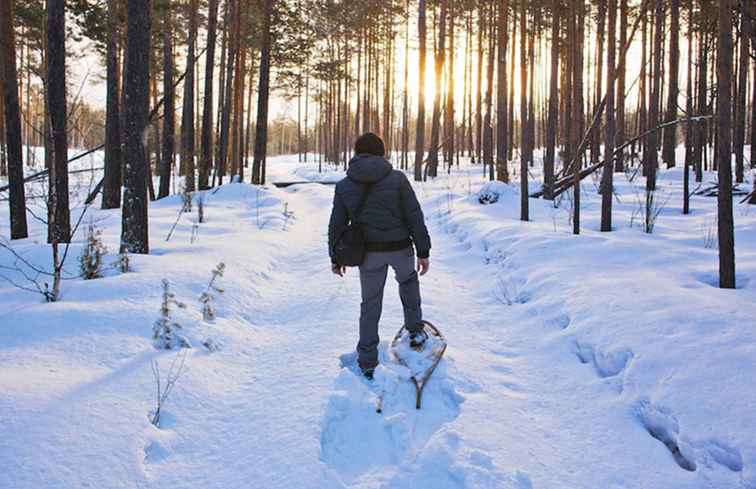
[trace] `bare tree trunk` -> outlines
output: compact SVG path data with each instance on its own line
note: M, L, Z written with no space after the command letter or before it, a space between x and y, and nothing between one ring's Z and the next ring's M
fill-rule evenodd
M669 62L667 68L669 75L669 89L665 122L669 122L677 119L678 115L677 103L678 105L679 87L678 77L679 75L679 60L680 56L679 39L680 0L670 0L670 27ZM675 167L675 149L677 142L677 125L673 125L664 129L663 138L663 146L662 157L668 168Z
M120 70L117 57L118 27L117 0L108 0L107 4L108 12L108 37L106 49L107 66L106 95L106 112L104 174L102 194L102 209L120 208L122 185L121 170L123 164L121 146L120 110L119 106L120 100L119 80Z
M46 77L48 106L50 110L52 161L49 174L50 180L49 190L51 210L50 214L51 220L49 224L51 243L68 243L71 237L67 159L67 114L66 91L65 42L65 0L47 0L47 77Z
M13 2L3 0L0 4L0 69L3 73L3 93L5 130L8 166L10 229L11 239L22 239L28 237L22 154L22 136L19 105L18 76L16 65L16 58L15 35L13 24Z
M551 53L551 65L548 110L548 118L546 136L546 155L544 161L544 197L549 200L552 200L552 195L554 179L556 144L556 135L558 124L559 87L558 86L559 68L560 36L559 32L560 28L560 4L559 0L552 0Z
M405 40L404 51L405 49L404 66L402 104L402 133L401 135L402 145L401 168L405 170L408 168L409 132L409 110L408 87L409 63L409 0L406 0L405 9L407 20L405 24Z
M206 52L205 74L201 140L201 156L198 183L199 189L202 190L209 188L209 176L212 163L212 157L213 153L212 142L213 126L212 128L213 93L215 52L215 48L217 33L218 0L210 0L208 7L207 45Z
M490 32L488 44L487 83L485 98L485 115L483 125L483 156L484 171L487 164L488 166L490 180L494 180L493 141L492 114L492 102L494 78L494 69L496 49L495 38L496 24L493 20L488 27ZM491 18L495 14L496 8L491 4L490 9Z
M527 15L526 2L521 1L520 18L520 131L521 135L520 168L521 217L521 221L529 221L529 215L528 168L527 153L525 148L528 135L527 134L528 104L527 97L528 75L527 36Z
M685 137L685 157L683 179L683 214L689 214L690 208L690 169L692 161L693 144L693 124L688 120L685 126L686 130ZM686 115L689 119L693 115L693 45L692 41L694 34L694 26L693 22L689 22L688 27L688 35L687 50L688 54L687 67L686 108ZM693 0L688 0L688 7L689 19L693 19Z
M616 77L616 21L617 7L616 0L608 0L608 27L607 50L607 78L610 85L607 89L606 112L605 144L604 153L608 161L604 164L601 189L602 198L601 231L608 232L612 230L613 173L615 168L612 159L615 149L616 126L615 121L615 95L614 84Z
M444 148L445 162L449 171L452 165L455 148L454 98L455 84L454 74L455 56L455 29L454 0L448 0L450 5L449 22L449 31L448 35L449 39L448 56L448 70L446 91L445 118L444 126L445 130L444 143Z
M164 14L162 30L163 44L163 85L164 107L162 153L160 168L160 177L158 195L159 199L168 196L170 192L171 173L174 165L175 143L175 95L174 80L173 39L171 19L171 12L167 3Z
M597 22L596 73L594 92L594 107L599 104L603 96L603 63L606 16L607 4L603 1L598 2ZM600 157L600 145L601 135L600 131L595 131L591 140L591 163L595 163L599 161ZM606 155L610 154L605 150Z
M126 103L124 104L125 122L124 132L125 138L125 189L122 216L121 251L145 254L149 253L148 225L148 204L146 183L148 162L144 140L144 136L148 121L148 92L145 88L149 81L150 28L151 16L150 0L128 0L128 15L127 44L125 66L124 94Z
M441 0L440 15L437 46L435 57L435 74L436 86L431 126L431 136L430 147L427 165L427 175L433 177L437 176L438 159L438 154L440 142L440 125L442 94L442 83L443 69L445 61L446 17L447 17L447 0Z
M747 80L748 76L750 52L749 47L749 35L750 30L748 26L750 23L747 19L747 13L743 12L741 15L739 44L740 48L738 81L737 88L737 101L735 105L736 113L734 140L734 147L736 158L736 182L741 184L744 180L744 156L745 134L747 103Z
M257 116L256 127L253 166L253 177L252 182L256 184L265 185L266 171L265 165L267 142L270 66L271 36L271 19L274 0L265 0L264 6L263 19L261 53L259 79Z
M509 134L508 121L507 90L508 85L506 65L506 57L508 44L509 0L499 0L497 43L497 49L498 53L497 62L497 128L496 145L497 149L496 170L497 179L504 182L509 182L508 165L508 138Z
M420 80L418 90L418 112L417 119L414 170L414 181L422 181L422 165L424 157L425 121L425 92L424 83L426 68L426 0L419 0L418 5L419 56L419 66Z
M731 80L733 69L732 13L730 1L724 0L725 5L718 9L717 87L717 144L718 176L718 226L719 276L720 288L735 288L736 284L735 268L734 231L732 195L731 142L731 116L732 112L731 101Z
M476 95L475 126L476 137L475 150L475 155L472 162L481 162L482 152L483 117L482 96L483 67L485 62L484 41L484 34L487 30L487 17L485 11L484 5L481 1L477 6L478 10L478 53L477 72Z
M626 88L626 63L625 59L626 55L624 48L627 42L628 12L628 0L620 0L620 22L619 45L621 48L620 57L618 61L617 87L616 104L616 121L617 125L616 138L616 142L618 146L622 145L626 140L626 125L625 110L626 98L625 94ZM621 172L625 169L624 152L616 158L615 165L616 171Z
M656 5L654 17L655 30L654 37L653 62L653 74L648 126L650 128L655 127L659 125L660 117L660 110L662 75L661 71L663 26L664 6L664 0L656 0ZM658 133L655 131L649 134L644 152L644 160L646 163L646 192L653 192L656 188L656 175L658 164Z
M185 175L185 192L192 192L196 189L195 178L195 166L194 159L195 153L194 108L195 60L194 54L195 49L197 26L197 0L190 0L189 23L186 75L184 81L183 103L181 129L181 165L184 169Z
M230 123L233 99L232 92L236 58L237 52L238 24L237 19L239 16L238 0L230 0L230 15L226 25L231 31L228 42L228 54L226 66L224 97L224 104L222 109L221 122L219 141L218 161L216 165L218 169L219 184L223 185L223 178L226 174L228 154Z

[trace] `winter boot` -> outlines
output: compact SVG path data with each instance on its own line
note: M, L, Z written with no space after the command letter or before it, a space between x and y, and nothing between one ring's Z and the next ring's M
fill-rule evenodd
M424 328L415 331L410 333L409 340L410 338L410 347L416 350L421 350L423 347L425 342L428 338L428 334L425 332Z

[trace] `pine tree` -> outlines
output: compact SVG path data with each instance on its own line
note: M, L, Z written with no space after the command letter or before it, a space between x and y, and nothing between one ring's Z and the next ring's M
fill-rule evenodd
M147 167L149 163L144 143L148 119L148 92L145 88L149 80L151 9L151 0L127 0L127 17L128 21L125 66L124 97L125 101L124 110L125 176L124 180L125 188L122 211L121 252L149 254L148 224Z
M0 69L3 81L3 98L5 129L5 139L7 155L8 179L10 198L9 206L11 239L22 239L28 237L27 225L22 153L22 136L18 93L18 76L16 64L16 48L14 26L13 0L0 1Z
M122 165L120 113L120 73L118 55L119 24L118 19L118 0L107 0L108 18L108 34L106 50L106 111L104 176L102 194L102 209L120 208L122 179L121 171Z

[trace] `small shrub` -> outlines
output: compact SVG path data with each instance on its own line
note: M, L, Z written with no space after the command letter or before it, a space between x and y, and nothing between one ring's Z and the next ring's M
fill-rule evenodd
M80 270L82 278L86 280L95 279L101 277L102 269L103 256L107 253L107 249L101 239L101 230L98 229L93 222L88 225L87 241L79 257Z
M215 319L216 315L215 309L213 303L215 297L215 293L223 293L224 289L217 285L216 281L223 276L225 268L225 264L220 262L212 272L211 278L206 288L199 297L199 300L202 305L202 309L203 319L206 321L211 321Z
M171 292L169 283L165 278L162 282L163 292L160 313L160 318L154 323L153 330L153 340L156 348L161 349L190 348L191 344L186 338L175 332L183 327L172 318L172 307L175 306L182 309L187 307L175 298L175 294Z
M130 272L130 256L125 248L121 254L120 252L116 265L121 272L122 273L126 273Z
M204 212L205 206L205 197L202 193L198 195L197 204L197 223L205 223L205 216Z
M182 201L182 212L191 212L192 208L192 204L193 198L192 193L187 190L186 186L183 186L181 195Z

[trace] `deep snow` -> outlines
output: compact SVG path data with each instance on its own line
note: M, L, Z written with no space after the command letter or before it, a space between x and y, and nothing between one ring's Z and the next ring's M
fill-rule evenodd
M432 182L415 184L432 234L431 270L421 281L425 316L440 327L450 344L416 411L407 369L391 362L386 350L402 318L395 284L389 282L382 321L381 368L370 384L353 369L360 286L355 270L342 279L330 274L325 234L333 187L319 184L260 189L237 183L206 193L206 222L198 225L198 238L190 242L196 213L184 214L170 242L164 241L182 203L175 196L150 206L152 254L132 257L132 273L109 270L101 280L64 280L62 301L52 304L0 282L0 488L149 487L384 488L756 488L756 327L756 208L735 206L738 290L716 289L716 252L710 240L716 199L694 196L691 216L680 215L681 169L660 172L659 201L667 201L652 235L642 233L637 215L644 182L616 174L615 233L598 233L599 201L590 178L583 186L583 235L572 236L567 197L558 208L531 198L531 223L520 223L518 187L483 183L479 166L465 166ZM187 354L186 367L165 407L160 429L148 423L155 397L151 360L165 372L177 353L154 350L149 334L157 318L163 277L188 308L174 313L194 347ZM316 163L299 164L293 156L269 160L269 180L335 180L342 174L334 169L318 175ZM228 265L215 302L218 318L211 323L202 321L198 299L218 262ZM12 246L39 265L49 260L43 225L33 221L31 237ZM109 249L117 250L120 213L90 209ZM69 274L75 274L82 233L69 259ZM497 204L478 203L481 190L498 194ZM210 337L219 350L210 353L200 344ZM14 260L0 249L0 265L11 266ZM8 236L7 217L2 217L0 235ZM375 414L377 398L383 397L383 414ZM83 175L72 184L87 188Z

